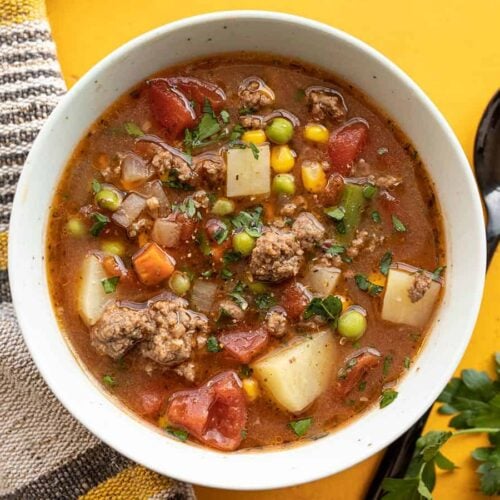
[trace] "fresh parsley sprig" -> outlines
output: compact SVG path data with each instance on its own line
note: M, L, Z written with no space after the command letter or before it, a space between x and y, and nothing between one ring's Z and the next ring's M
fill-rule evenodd
M454 415L449 424L456 431L431 431L420 437L416 444L416 448L412 460L404 477L400 479L386 478L383 483L385 493L384 500L431 499L436 480L436 468L450 471L456 468L455 464L443 455L441 449L448 440L464 434L477 433L487 433L491 446L476 448L472 453L472 457L481 463L477 470L480 477L481 491L486 495L500 495L500 353L495 354L496 380L492 380L485 372L470 369L462 371L461 376L450 381L437 400L444 403L437 412L447 415Z

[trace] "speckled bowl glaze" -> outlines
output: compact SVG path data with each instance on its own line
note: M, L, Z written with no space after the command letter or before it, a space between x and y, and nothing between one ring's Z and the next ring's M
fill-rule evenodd
M112 53L86 74L66 95L49 118L36 140L22 173L12 212L9 252L9 270L15 307L26 342L41 373L55 394L70 412L98 437L131 459L163 474L207 486L234 489L261 489L283 487L313 480L336 473L365 459L389 444L419 418L432 403L455 369L469 340L477 315L483 288L485 261L484 227L480 201L470 168L456 137L438 110L412 80L377 51L349 35L315 21L278 13L251 11L232 11L199 16L172 23L138 37ZM87 129L114 100L141 80L165 67L193 58L233 50L262 51L297 58L328 69L360 89L388 115L394 119L413 142L427 167L437 191L444 217L448 259L447 282L443 302L425 345L409 373L399 384L399 396L393 404L382 410L375 408L324 438L298 446L224 454L210 449L178 442L137 419L100 390L75 359L59 328L50 302L44 258L46 230L50 204L60 176L73 150Z

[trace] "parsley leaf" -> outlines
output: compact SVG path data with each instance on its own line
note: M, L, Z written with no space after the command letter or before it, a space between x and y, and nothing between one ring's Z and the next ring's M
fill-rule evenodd
M289 422L289 426L298 437L301 437L305 435L308 431L311 426L313 421L312 417L307 417L309 418L305 418Z
M116 381L114 377L111 375L107 374L102 377L102 381L106 386L111 387L115 386L116 385Z
M216 353L221 351L222 349L220 344L215 336L209 336L207 340L206 345L207 351L212 353Z
M221 126L208 100L206 99L203 106L203 114L197 126L192 129L185 129L184 138L184 147L189 152L196 148L203 147L218 141L227 136L227 130L221 130ZM228 119L227 110L224 115L221 115L221 119L225 123L225 118Z
M258 160L259 158L260 151L258 147L253 143L249 143L249 147L254 157L254 159Z
M223 260L224 264L227 264L237 262L242 259L242 254L238 252L231 250L229 250L225 252L223 256Z
M372 211L371 213L371 217L374 222L377 223L381 223L382 220L379 212L377 211Z
M365 276L361 274L357 274L355 277L355 281L357 285L360 290L365 291L371 296L375 296L379 295L382 291L384 287L373 283L368 280Z
M96 237L99 236L99 235L104 228L110 221L110 219L106 216L97 212L91 215L94 222L90 229L90 234L91 234Z
M229 124L230 116L227 110L223 110L220 112L220 116L223 122L227 124L228 122Z
M220 245L221 244L226 240L229 234L229 231L227 226L224 222L220 221L219 223L219 227L216 231L213 237L214 237L215 241Z
M179 180L178 173L177 169L171 169L168 174L167 180L163 181L163 184L170 188L179 190L190 191L194 190L194 187L187 183L183 181Z
M383 275L387 276L391 265L393 257L391 252L389 251L383 255L379 266L380 270Z
M337 221L340 221L344 219L345 214L345 210L342 206L337 207L333 206L334 207L329 207L324 209L324 213L331 218Z
M398 232L406 232L406 227L403 223L397 216L393 215L392 216L392 222L394 229Z
M112 277L101 280L101 283L103 287L105 293L108 294L115 292L120 278L119 276L114 276L116 277Z
M346 249L345 248L344 246L335 244L327 248L325 253L329 255L339 255L344 253Z
M261 310L267 310L276 305L277 301L273 294L269 292L265 292L259 294L255 296L255 303L258 309Z
M246 286L241 282L238 282L238 283L234 288L228 295L232 300L234 302L241 308L239 309L245 310L248 308L248 304L247 300L243 297L242 293L243 293Z
M126 122L122 125L125 131L129 136L134 137L139 137L144 135L144 133L138 125L132 122Z
M304 312L303 317L306 320L314 316L319 316L332 323L333 326L336 327L340 314L342 311L342 302L337 296L330 295L325 298L314 297L311 301Z
M439 266L434 270L432 274L432 278L433 280L437 280L441 277L447 266Z
M186 197L182 202L172 205L172 211L185 214L188 218L201 218L199 213L197 209L195 201L190 197Z
M92 182L92 190L93 194L96 194L101 191L102 187L101 183L95 179L93 179Z
M397 398L398 394L398 392L392 389L387 389L382 392L380 403L380 408L384 408L389 405Z
M243 229L246 233L255 238L259 238L262 234L263 226L261 220L263 209L261 206L259 206L240 212L236 215L231 218L231 222L235 229Z
M188 439L189 435L189 434L186 430L180 429L170 426L169 426L164 430L175 437L181 441L184 442Z
M378 190L377 191L377 187L372 184L367 184L363 186L362 195L363 193L364 198L369 200L373 198L376 194Z

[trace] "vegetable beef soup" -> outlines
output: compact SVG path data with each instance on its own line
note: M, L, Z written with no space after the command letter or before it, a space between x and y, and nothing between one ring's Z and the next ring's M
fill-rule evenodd
M353 89L324 71L295 62L262 55L235 54L210 58L171 68L143 82L111 106L91 128L72 157L54 197L48 230L48 269L51 293L61 326L78 357L101 385L133 412L181 441L191 440L225 451L317 438L375 404L384 408L397 398L396 380L411 366L439 304L443 283L444 256L441 220L432 187L414 149L393 124Z

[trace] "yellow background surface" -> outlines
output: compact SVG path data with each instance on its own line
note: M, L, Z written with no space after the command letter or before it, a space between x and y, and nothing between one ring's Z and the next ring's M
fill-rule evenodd
M442 111L456 132L470 160L477 123L487 102L500 85L500 0L423 0L417 1L383 0L374 1L362 0L309 0L292 2L283 0L252 1L206 0L175 1L169 0L47 0L47 8L65 79L69 87L98 61L121 44L146 31L179 18L217 10L236 9L258 9L282 11L313 18L349 32L378 49L406 71L423 89ZM231 492L196 487L199 500L268 500L361 499L380 458L376 456L343 473L307 485L268 492ZM500 347L500 256L490 268L480 317L471 342L460 368L472 367L491 370L491 353ZM461 468L452 473L440 473L435 493L436 499L483 499L478 492L478 480L474 470L477 465L470 457L470 449L486 442L481 437L460 437L446 445L445 452ZM427 428L445 428L447 419L433 414Z

